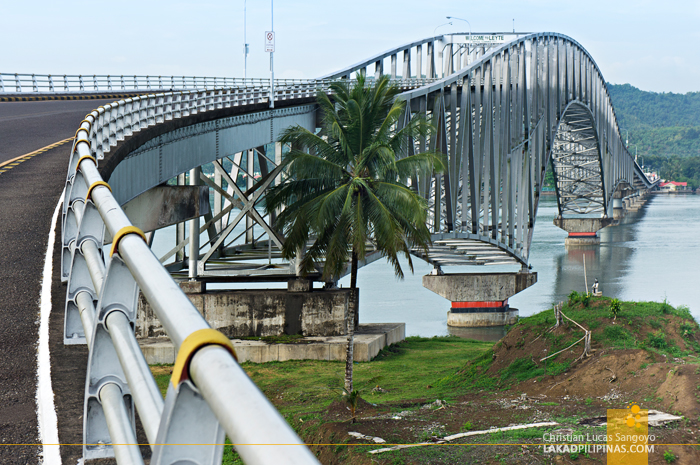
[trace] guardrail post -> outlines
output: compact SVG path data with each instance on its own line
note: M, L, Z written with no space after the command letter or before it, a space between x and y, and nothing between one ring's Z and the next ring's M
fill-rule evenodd
M18 74L16 72L15 75L15 84L16 92L21 92L21 82Z
M71 250L70 272L68 279L64 316L64 345L81 345L87 343L79 309L76 299L79 293L86 292L92 297L93 302L96 302L98 297L92 277L88 268L88 264L81 247L84 241L91 241L95 243L97 250L101 251L104 235L104 224L98 211L91 200L87 200L81 213L78 209L73 217L80 220L77 237L69 246ZM84 184L83 179L76 179Z
M49 89L50 92L55 92L54 85L53 79L51 75L48 75Z
M35 74L32 74L32 83L33 91L38 92L39 90Z
M122 312L133 325L135 320L138 295L138 287L131 274L117 254L110 262L104 281L104 285L100 296L91 340L84 399L83 432L83 459L88 460L115 456L115 448L129 446L114 443L111 430L131 431L135 438L135 420L133 399L122 366L110 335L106 320L110 312ZM108 425L108 421L100 394L103 387L110 383L117 385L121 391L122 402L126 407L129 424Z
M84 199L87 193L87 189L83 180L82 174L79 172L67 181L66 190L67 190L64 202L64 215L62 227L62 254L61 277L62 282L68 282L72 263L72 249L78 234L78 228L84 207Z
M171 465L185 462L200 465L208 465L221 464L224 446L224 432L211 409L198 390L191 381L185 380L175 387L169 382L163 414L151 462L152 465ZM163 444L183 444L167 446Z

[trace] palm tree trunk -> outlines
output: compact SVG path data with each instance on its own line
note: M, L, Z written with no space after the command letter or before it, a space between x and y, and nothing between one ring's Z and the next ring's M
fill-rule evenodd
M348 395L353 392L353 373L355 320L357 313L358 300L357 285L358 256L353 247L351 262L351 293L349 297L348 308L347 339L346 364L345 383L345 389Z

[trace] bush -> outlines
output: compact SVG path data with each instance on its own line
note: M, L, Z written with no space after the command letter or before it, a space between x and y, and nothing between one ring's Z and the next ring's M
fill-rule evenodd
M572 305L579 302L581 298L581 296L577 291L573 290L572 290L568 296L569 301L569 305Z
M613 298L610 304L610 312L614 319L616 319L620 312L621 308L621 303L617 298Z
M692 337L695 333L695 325L692 324L687 322L684 322L680 324L680 331L682 336L685 337Z
M584 293L586 294L581 294L580 300L584 307L588 307L590 303L591 294L589 293Z
M668 348L668 344L666 340L665 335L660 331L653 333L649 333L647 337L647 342L649 346L658 349L663 350Z
M677 456L670 450L666 450L664 453L664 458L667 463L671 463L676 461L677 460Z

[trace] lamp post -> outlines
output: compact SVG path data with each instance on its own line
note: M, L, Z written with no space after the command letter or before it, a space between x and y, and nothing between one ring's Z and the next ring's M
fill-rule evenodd
M469 21L465 19L449 16L445 17L448 19L457 20L463 21L467 23L469 27L469 41L467 45L467 58L469 61L469 58L471 50L471 45L472 37L471 26Z
M248 78L247 77L247 56L249 52L249 44L247 43L246 24L246 0L244 0L244 79Z
M452 22L448 22L443 24L442 24L438 26L434 29L434 36L435 34L437 29L444 26L448 25L452 25Z
M274 108L274 59L273 61L274 53L274 46L272 51L270 51L270 108ZM273 6L274 0L271 0L271 29L274 38L274 10Z

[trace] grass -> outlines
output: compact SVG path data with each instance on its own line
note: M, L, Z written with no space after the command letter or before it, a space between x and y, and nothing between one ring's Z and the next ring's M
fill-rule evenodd
M535 364L532 357L517 358L493 376L486 374L494 359L493 344L450 337L419 338L410 336L404 341L386 348L372 362L355 364L355 387L366 402L388 405L395 410L409 410L436 399L451 401L467 393L481 390L493 392L528 379L561 374L570 368L570 361L553 358L544 363ZM594 331L594 345L621 349L640 348L677 357L685 354L663 330L673 322L690 351L700 352L700 347L694 340L698 327L686 307L674 308L666 303L646 302L620 302L615 326L612 322L609 299L592 297L565 304L563 310L566 315ZM243 363L242 367L294 428L306 437L312 436L322 428L323 412L332 402L340 400L343 389L344 362L314 361L286 361L261 364ZM570 323L566 333L547 332L554 324L553 311L548 310L519 321L512 329L525 334L540 336L547 345L549 354L558 351L584 336L582 331ZM383 454L386 463L413 463L418 456L423 460L440 460L450 463L464 462L468 448L419 448ZM483 438L483 442L494 443L539 438L544 431L534 430L496 433ZM165 393L169 379L168 367L153 367L160 390ZM242 463L231 447L226 447L224 455L224 464ZM272 338L268 342L301 342L298 337ZM469 420L461 426L461 431L471 431L475 426ZM337 454L348 454L347 446L340 444ZM523 337L515 343L525 346L528 341ZM589 406L593 399L587 398L583 402ZM640 336L639 329L645 327L645 332ZM575 425L575 418L566 421ZM373 390L378 385L382 390ZM543 405L558 405L554 402Z
M676 357L686 356L693 351L700 352L700 346L692 339L699 327L686 306L675 308L665 302L635 302L617 301L604 297L592 297L587 301L578 293L572 292L569 301L563 306L563 312L585 327L595 331L594 340L604 346L617 349L651 349L655 352ZM553 310L548 310L526 318L522 318L514 327L535 334L543 333L554 324ZM547 333L542 336L550 342L549 353L553 353L565 347L584 335L582 331L571 324L572 331L567 337ZM680 319L679 332L691 350L683 351L664 335L663 328L670 323L669 314ZM636 335L645 324L656 330L645 339L638 339ZM616 324L612 325L611 308L614 302L616 307Z
M477 359L485 354L489 354L493 343L473 341L454 337L439 337L429 338L409 337L404 341L393 345L381 351L371 362L356 363L354 371L354 382L363 399L372 403L386 403L407 401L440 399L448 401L465 393L467 389L458 389L444 382L445 378L453 374L462 367L466 361ZM296 430L304 422L320 418L319 411L328 407L331 402L341 399L345 361L299 361L273 362L261 364L243 363L242 367ZM164 367L152 367L160 390L165 395L170 376ZM241 462L231 447L225 447L223 464L236 464ZM387 392L371 392L378 385Z

